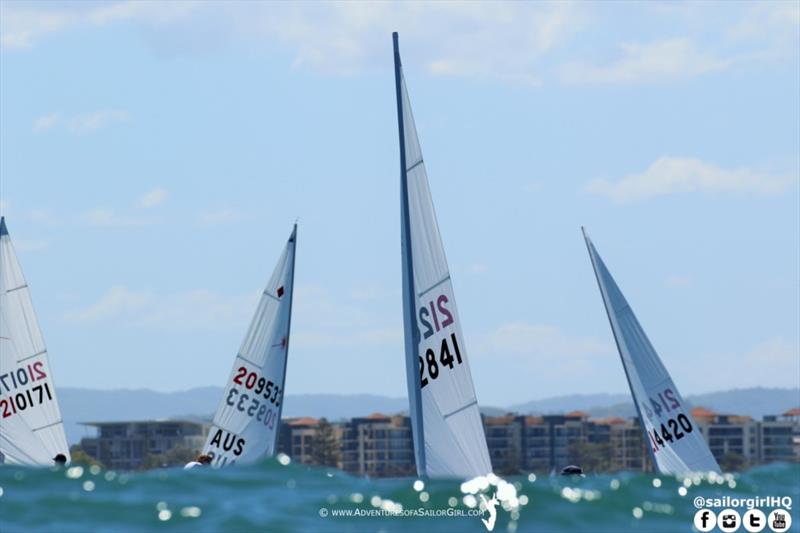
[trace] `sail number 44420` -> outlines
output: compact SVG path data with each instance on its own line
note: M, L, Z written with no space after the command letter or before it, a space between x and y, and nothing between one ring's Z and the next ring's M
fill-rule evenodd
M681 405L672 389L668 388L657 394L655 398L649 398L649 406L645 401L642 405L647 416L652 422L654 413L660 421L663 417L667 417L665 421L660 424L660 428L656 427L656 422L653 423L653 428L648 434L653 451L657 452L667 446L667 443L672 443L682 439L687 434L691 433L694 429L690 420L684 413L680 412Z

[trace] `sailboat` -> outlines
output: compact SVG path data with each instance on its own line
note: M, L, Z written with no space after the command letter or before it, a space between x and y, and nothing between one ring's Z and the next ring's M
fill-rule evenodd
M48 358L48 353L35 314L28 286L24 278L7 229L4 217L0 217L0 462L36 466L52 466L56 455L63 454L69 462L70 456Z
M492 470L486 439L471 374L449 271L431 197L424 163L402 70L397 33L393 33L394 58L401 169L401 224L403 301L407 384L417 473L420 477L441 478L472 478L489 474Z
M281 417L290 333L294 279L297 227L296 223L272 275L261 297L254 316L234 362L233 367L202 453L212 456L212 465L219 467L236 463L252 462L275 453Z
M630 389L654 464L660 473L670 475L686 475L697 472L720 472L719 466L691 415L688 407L638 321L630 306L583 228L584 237Z

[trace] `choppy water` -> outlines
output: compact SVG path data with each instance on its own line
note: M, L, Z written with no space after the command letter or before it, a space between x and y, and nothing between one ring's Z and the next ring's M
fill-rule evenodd
M332 517L333 511L386 509L465 510L473 500L464 493L459 482L437 481L414 487L414 479L361 479L333 470L287 464L271 459L257 465L216 470L162 470L135 474L75 468L58 471L0 466L0 532L5 533L20 531L287 531L487 531L477 516L403 517ZM800 465L776 464L713 480L683 480L636 473L604 474L570 478L539 476L505 478L510 483L501 490L517 510L498 508L495 531L569 532L576 531L636 531L691 532L695 509L693 501L697 496L720 497L791 496L795 505L800 501ZM791 531L800 531L800 517L795 506L791 511L793 522ZM499 488L489 485L489 493Z

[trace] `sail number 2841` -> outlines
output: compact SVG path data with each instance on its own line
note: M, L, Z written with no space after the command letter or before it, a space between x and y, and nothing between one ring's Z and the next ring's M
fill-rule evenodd
M463 362L455 332L443 338L439 344L427 348L423 355L419 355L420 388L423 388L429 384L430 380L436 380L440 375L442 371L453 369L455 365ZM438 332L454 324L454 317L451 311L447 308L448 300L446 295L442 294L433 300L418 308L418 316L420 324L421 333L424 339L428 339Z

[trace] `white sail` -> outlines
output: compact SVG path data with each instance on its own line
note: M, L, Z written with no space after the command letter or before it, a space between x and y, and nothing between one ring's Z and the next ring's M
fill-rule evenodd
M660 473L674 475L684 475L694 472L720 472L719 467L681 395L639 323L631 308L584 230L584 236L592 263L635 404L656 466Z
M396 85L401 154L401 191L404 315L407 376L417 468L419 476L469 478L490 473L492 469L482 422L473 384L448 266L440 236L420 147L401 66L396 32L394 38Z
M3 218L0 217L0 453L6 463L47 466L54 464L53 459L58 453L70 457L46 349L33 307L28 286L24 278Z
M212 456L214 467L253 461L274 454L276 448L281 416L289 341L294 279L294 271L297 228L296 224L284 251L263 293L248 331L237 355L206 443L203 452Z

